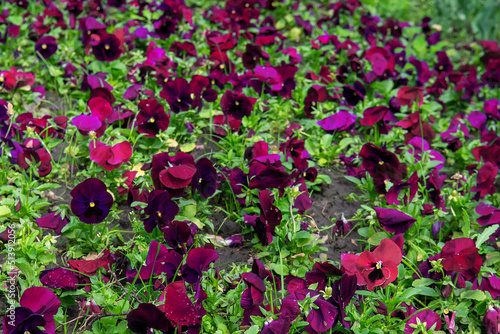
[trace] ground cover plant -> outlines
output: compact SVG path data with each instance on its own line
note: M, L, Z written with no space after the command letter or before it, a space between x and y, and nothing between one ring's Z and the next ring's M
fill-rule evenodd
M377 12L379 1L230 0L226 1L150 0L3 0L0 16L0 164L1 310L3 333L267 333L498 333L500 329L500 253L498 246L500 215L499 177L500 155L500 51L495 22L499 10L494 2L485 1L489 11L459 2L453 13L474 7L466 32L478 33L458 42L463 31L455 35L452 13L444 25L420 11L414 18L408 6L400 13Z

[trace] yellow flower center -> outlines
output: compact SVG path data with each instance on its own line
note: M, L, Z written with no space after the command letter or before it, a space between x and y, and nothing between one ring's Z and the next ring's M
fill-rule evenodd
M178 101L179 104L181 101L181 99L176 100Z
M5 80L3 76L0 76L0 82L4 82L4 80Z
M377 262L376 265L376 269L381 269L382 267L382 261L381 260Z
M45 49L43 50L47 49L47 45L45 44L44 43L41 47L43 48L41 49Z
M236 106L239 106L239 102L237 100L235 103Z
M306 177L307 173L305 171L303 174L304 179Z
M215 83L214 79L213 81L212 79L211 84L214 85Z
M202 178L198 178L200 179L198 181L200 185L202 182Z
M155 121L155 120L152 116L149 120L150 123L154 123Z
M385 163L383 161L379 161L379 165L383 165Z
M90 202L89 206L92 208L95 207L95 203L94 202Z
M311 104L312 106L316 106L316 102L312 102Z
M224 63L223 65L222 63L220 66L220 69L224 69L225 67Z
M104 46L106 50L109 50L110 48L110 46L106 44L105 46Z
M443 70L444 68L442 65L438 67L439 70Z
M190 94L191 99L195 100L193 99L195 99L195 94L193 93Z
M444 308L444 314L447 314L445 315L449 314L450 311L446 308L445 310Z
M168 80L168 78L164 78L164 79L165 84Z
M157 212L157 216L160 218L161 218L161 214L158 210Z

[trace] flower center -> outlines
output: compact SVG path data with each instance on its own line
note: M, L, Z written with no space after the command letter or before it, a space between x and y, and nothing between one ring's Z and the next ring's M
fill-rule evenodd
M195 95L196 94L192 93L190 94L190 98L194 100L195 99Z
M381 269L382 267L382 261L381 260L377 262L376 265L376 269Z
M181 101L181 99L176 100L178 101L179 104Z
M223 65L222 63L220 66L220 69L224 69L225 67L224 63Z
M379 161L379 165L383 165L385 163L383 161Z
M1 77L0 75L0 82L4 82L5 78L4 80L3 74Z
M149 120L149 123L154 123L155 121L155 120L152 116Z
M94 202L90 202L89 206L92 208L95 207L95 203Z
M44 43L41 47L43 48L41 49L45 49L43 50L47 49L47 45L45 44Z
M106 44L105 46L104 46L106 50L109 50L110 48L110 46Z
M157 215L160 219L161 217L161 212L159 211L157 211Z
M214 85L215 83L214 79L213 81L212 79L211 84Z
M447 308L445 309L444 310L444 314L447 314L445 315L449 314L449 310Z
M311 104L312 106L316 106L316 102L313 101Z
M440 71L444 69L444 67L442 65L437 68L440 70Z
M164 78L164 82L165 84L168 80L168 78Z
M239 106L239 102L237 100L235 103L236 106Z

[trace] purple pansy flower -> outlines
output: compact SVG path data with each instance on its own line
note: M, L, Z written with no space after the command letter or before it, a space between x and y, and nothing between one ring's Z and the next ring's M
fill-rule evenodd
M113 197L107 190L106 185L100 180L96 178L89 178L76 186L70 193L73 198L71 202L71 210L81 221L87 224L96 224L102 222L108 215L113 203Z

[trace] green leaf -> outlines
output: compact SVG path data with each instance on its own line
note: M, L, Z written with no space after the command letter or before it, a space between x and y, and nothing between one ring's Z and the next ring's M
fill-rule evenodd
M350 176L344 176L346 179L356 184L357 185L361 185L361 181L358 178Z
M328 175L324 174L319 174L317 177L317 179L324 181L326 184L330 185L332 182L331 178Z
M464 209L462 209L463 217L464 221L464 225L462 229L464 238L465 237L468 238L470 234L470 220L467 211Z
M0 206L0 217L6 217L10 216L11 212L9 208L10 207L8 207L4 205Z
M343 138L339 143L339 149L342 151L344 151L346 147L354 143L354 139L351 137L346 137L348 138Z
M488 240L490 236L496 232L499 226L500 225L493 225L488 227L478 236L478 237L476 241L476 247L479 249L482 245L482 244Z
M425 39L425 36L421 34L422 35L418 35L414 40L412 44L414 49L419 53L424 53L426 50L428 44Z
M22 25L23 21L23 17L21 16L8 16L7 18L7 22L8 21L11 23L19 26Z
M37 190L42 191L52 189L56 189L60 187L60 185L55 183L45 183L41 185L37 188Z
M423 278L419 279L418 279L414 281L413 280L412 286L417 287L428 286L436 282L435 280L428 278Z
M185 144L180 147L180 151L185 152L185 153L190 152L194 150L196 145L195 143L187 143Z
M137 201L135 201L130 204L130 207L134 207L138 206L144 209L145 208L146 208L148 204L143 202Z
M380 231L382 232L378 232L368 238L368 243L372 245L379 245L383 239L390 238L389 234L385 232Z
M288 275L289 273L288 267L286 265L282 264L277 264L271 263L273 264L270 264L271 269L275 271L278 275Z
M483 291L479 290L468 290L470 291L465 291L462 293L461 293L460 297L466 299L475 299L473 300L481 301L486 299L486 296Z

